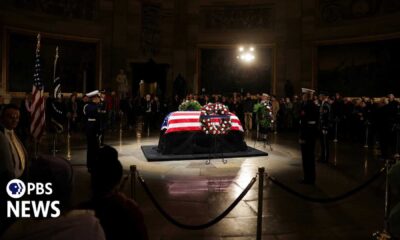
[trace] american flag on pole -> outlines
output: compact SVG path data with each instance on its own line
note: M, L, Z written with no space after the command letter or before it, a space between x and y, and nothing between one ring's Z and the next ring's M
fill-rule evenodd
M30 131L35 140L39 140L43 133L45 126L45 110L44 95L43 97L44 91L44 87L41 78L40 50L40 33L37 36L37 44L36 48L35 61L34 78L32 92L32 99L33 97L31 108L31 122Z
M190 131L202 131L202 126L200 121L200 117L201 111L179 111L171 113L165 117L160 130L166 130L165 133L179 132ZM230 116L232 122L231 131L239 131L243 132L243 128L240 121L236 115L232 113L227 114Z

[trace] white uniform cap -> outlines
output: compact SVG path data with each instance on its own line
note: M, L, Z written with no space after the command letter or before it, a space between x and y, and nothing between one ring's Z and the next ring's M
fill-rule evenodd
M302 93L305 93L312 94L316 91L311 89L306 88L302 88Z
M95 91L90 92L85 95L89 97L99 96L100 93L99 90L95 90Z

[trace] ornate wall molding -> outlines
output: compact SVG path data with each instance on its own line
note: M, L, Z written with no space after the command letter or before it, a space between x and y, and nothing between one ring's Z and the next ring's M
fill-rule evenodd
M34 12L43 13L56 16L67 17L71 18L89 20L93 20L96 14L98 5L96 0L62 0L64 1L56 0L7 0L6 5L10 7Z
M318 0L318 11L320 22L323 24L335 24L343 22L348 21L359 19L372 18L391 14L400 12L400 0Z
M203 20L203 24L204 28L209 29L268 29L272 27L273 23L273 5L232 5L230 6L205 6L201 7L200 12Z

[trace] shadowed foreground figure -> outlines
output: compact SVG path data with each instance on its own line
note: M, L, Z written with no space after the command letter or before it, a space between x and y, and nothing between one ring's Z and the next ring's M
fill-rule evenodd
M42 201L60 201L59 208L61 215L55 218L50 218L50 215L46 216L41 215L36 218L21 218L8 228L4 235L0 237L3 240L42 240L46 239L59 240L82 239L89 240L105 240L105 235L99 221L94 215L94 211L82 210L70 210L70 199L72 187L72 181L73 177L71 165L68 161L62 158L46 156L41 156L37 159L33 160L29 173L29 182L40 183L51 183L53 192L49 195L35 195L34 193L29 196L29 200L37 202ZM49 213L54 213L54 210L49 210Z
M22 180L26 178L26 173L25 169L27 168L28 156L25 148L16 133L20 118L20 109L15 105L9 104L4 106L0 114L0 190L0 234L15 220L12 218L6 218L6 203L9 198L6 192L7 183L14 178L22 179Z
M147 232L142 213L135 201L127 197L122 193L118 192L118 187L122 177L123 169L121 164L118 159L118 152L112 147L105 145L104 147L100 148L97 161L93 166L91 174L92 188L92 199L87 203L83 204L84 208L89 208L94 210L106 234L107 240L126 239L147 240L148 238Z

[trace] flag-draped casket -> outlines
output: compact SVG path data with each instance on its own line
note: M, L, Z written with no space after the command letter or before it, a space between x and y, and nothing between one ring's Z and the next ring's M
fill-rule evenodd
M163 154L185 154L208 153L234 152L248 150L244 138L243 129L240 121L236 115L232 113L229 113L223 116L215 116L211 118L211 124L219 125L221 122L221 118L229 118L230 126L228 131L224 134L213 134L213 131L206 132L202 123L201 111L179 111L171 113L165 117L161 127L161 134L157 150Z

